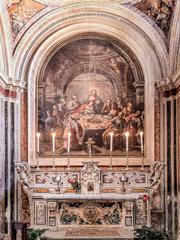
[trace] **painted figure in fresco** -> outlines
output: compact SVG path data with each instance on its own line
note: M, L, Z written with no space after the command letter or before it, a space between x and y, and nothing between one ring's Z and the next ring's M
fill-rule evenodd
M117 104L118 110L120 111L124 110L123 109L122 101L120 96L116 96L116 100L115 100Z
M108 99L104 105L101 111L101 113L106 115L110 113L109 112L111 111L112 102L111 99Z
M99 96L97 95L97 91L96 89L92 89L90 93L90 95L87 100L88 106L86 107L91 108L93 108L91 109L95 112L93 113L100 114L103 106L103 102Z
M45 8L45 5L41 4L36 1L32 0L18 0L16 1L11 1L9 5L8 6L8 10L11 20L12 28L14 37L16 37L16 36L25 24L30 19L37 13L44 8Z
M122 149L123 138L123 134L125 127L126 123L124 119L124 113L122 112L120 112L118 116L118 117L113 118L111 121L111 125L106 129L102 135L103 143L105 148L108 149L109 149L110 145L110 134L113 133L113 145L114 149Z
M51 129L54 125L54 121L53 117L52 112L51 110L48 110L46 111L47 117L45 120L45 129L46 133L52 132L51 131Z
M70 132L71 135L70 140L70 144L71 150L75 151L80 150L80 140L82 137L83 130L82 127L78 121L79 119L78 115L74 114L74 115L69 116L69 121L67 125L64 130L63 140L63 146L61 150L60 151L61 153L66 152L67 152L68 144L68 133Z
M75 93L73 96L72 94L72 98L70 102L69 101L68 110L71 112L69 113L74 113L79 110L79 109L81 105L80 101L77 95Z
M138 8L145 13L151 18L154 19L158 26L166 33L168 32L170 26L170 22L173 11L173 9L175 1L173 0L144 0L136 4L137 9Z
M65 98L61 98L59 101L58 105L57 103L61 117L62 122L65 118L65 117L68 113L68 107L67 109Z
M137 145L139 142L139 132L143 129L141 117L141 113L140 111L136 111L136 112L130 115L129 118L129 127L130 137L131 135L130 139L130 143L133 147L133 145Z
M60 113L58 105L54 105L53 108L53 116L56 116L58 123L62 122L62 121L64 118L64 112L61 111Z
M128 102L126 106L127 107L124 107L122 111L124 114L124 118L127 123L129 123L130 118L131 116L130 115L132 114L133 110L133 106L131 102Z
M113 103L112 101L111 109L108 115L112 117L117 117L119 113L118 106L118 104L114 101Z

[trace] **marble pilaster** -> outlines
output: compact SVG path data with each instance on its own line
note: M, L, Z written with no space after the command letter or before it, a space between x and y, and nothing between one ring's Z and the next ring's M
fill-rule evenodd
M1 131L0 138L0 167L1 165L0 172L0 238L3 233L4 229L4 198L5 188L4 175L4 171L5 153L5 134L4 136L5 123L4 100L0 98L0 113L1 111L0 118L0 127Z

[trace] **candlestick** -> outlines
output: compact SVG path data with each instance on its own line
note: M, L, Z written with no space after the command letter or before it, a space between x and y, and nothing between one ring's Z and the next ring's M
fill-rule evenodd
M110 135L110 151L113 151L113 132L111 132Z
M55 152L55 138L56 134L54 133L52 133L52 151Z
M142 165L141 170L144 170L144 150L143 137L143 133L141 130L140 135L140 141L141 147L142 161Z
M39 171L40 170L39 167L39 155L40 149L39 142L41 134L39 133L37 133L37 170Z
M53 155L53 170L56 170L56 166L55 157Z
M141 152L145 151L144 150L143 143L143 132L141 130L140 134L140 138L141 148Z
M126 139L126 152L130 151L129 150L129 132L127 132L125 133Z
M69 167L67 167L69 171L70 167L70 146L71 134L69 130L68 135L68 144L67 149L68 157L67 166Z
M54 133L52 133L52 144L53 158L53 170L55 170L55 155L54 157L55 149L55 138L56 134Z
M70 152L70 142L71 134L72 133L68 132L68 150L67 148L68 152Z
M110 135L110 169L112 169L112 158L113 144L113 132L111 132Z
M125 133L126 139L126 167L127 171L129 167L129 152L128 154L129 150L129 132L127 132Z
M40 148L39 143L40 141L40 137L41 135L38 131L37 136L37 152L39 155Z

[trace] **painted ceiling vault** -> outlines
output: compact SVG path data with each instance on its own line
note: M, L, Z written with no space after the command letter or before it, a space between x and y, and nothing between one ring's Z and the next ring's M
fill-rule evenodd
M40 0L34 1L36 0L13 0L7 2L6 6L8 11L11 28L12 33L13 41L15 41L17 37L21 33L23 29L27 30L35 22L41 17L46 14L53 9L57 8L62 5L67 3L70 1L64 1ZM166 37L168 37L169 32L174 9L175 7L175 0L120 0L118 1L106 1L115 4L122 4L135 11L145 19L152 25L157 28L158 27L160 32L162 30ZM47 10L43 12L44 8ZM72 2L71 0L71 4L75 4ZM27 25L28 22L28 27Z

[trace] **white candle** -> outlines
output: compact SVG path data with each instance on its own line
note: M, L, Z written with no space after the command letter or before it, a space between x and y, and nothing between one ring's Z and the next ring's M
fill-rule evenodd
M54 133L52 133L52 151L55 152L55 138L56 134Z
M40 149L39 141L40 139L41 134L39 133L37 133L37 153L39 153Z
M141 148L141 152L145 151L144 150L143 143L143 132L141 130L140 135L140 140Z
M113 149L113 133L111 131L110 136L110 150L112 153Z
M70 142L71 134L72 133L68 132L68 150L67 148L68 152L70 152Z
M126 152L130 151L129 150L129 132L127 132L125 133L126 139Z

